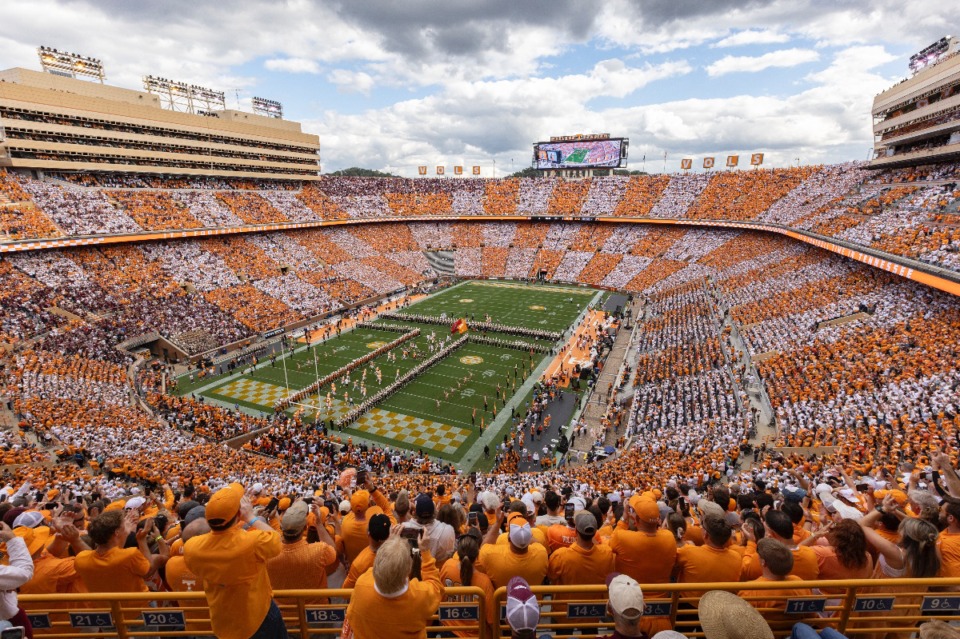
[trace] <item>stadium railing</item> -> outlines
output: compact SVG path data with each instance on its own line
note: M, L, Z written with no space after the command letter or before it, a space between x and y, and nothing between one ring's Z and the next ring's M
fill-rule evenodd
M211 637L209 608L203 591L183 592L104 593L20 595L19 600L34 627L34 635L52 639L64 639L76 637L132 639L138 637ZM340 634L352 589L326 589L322 590L276 590L274 594L289 632L305 639L309 637L336 637ZM481 638L492 637L491 630L486 622L486 598L482 589L475 587L451 587L445 589L445 597L427 629L432 632L466 632ZM332 598L335 602L323 605L308 603L321 598ZM441 619L461 622L458 626L441 625Z
M769 595L748 598L753 601L762 601L770 605L758 609L777 637L789 636L794 624L801 621L819 630L829 626L852 638L872 633L882 636L888 633L901 633L904 638L915 632L917 623L934 619L953 620L960 614L960 592L950 592L951 588L960 588L960 578L945 579L872 579L828 581L748 582L641 584L643 591L666 593L666 597L655 599L644 598L644 619L658 618L668 622L671 628L691 639L705 636L698 622L696 606L701 595L714 589L735 593L742 591L772 591ZM606 586L531 586L541 605L541 620L537 632L552 632L554 639L569 637L600 637L601 630L608 634L614 626L611 619L597 620L598 613L605 616ZM495 600L501 616L501 625L494 630L493 638L510 637L510 630L503 620L507 589L501 587L495 593ZM785 590L811 590L814 594L802 597L784 595L774 591ZM558 595L571 598L558 602L549 601ZM580 629L581 635L572 635L573 629ZM826 589L831 594L823 594L821 589Z
M687 584L642 584L643 591L666 593L661 599L645 598L645 619L658 619L691 639L705 636L698 624L696 606L700 596L709 591L773 591L760 599L770 605L759 609L778 637L788 636L794 623L802 621L818 629L829 626L852 638L870 634L899 633L906 637L915 631L918 623L935 619L950 621L960 617L960 578L942 579L879 579L799 582L734 582ZM54 639L80 636L127 639L137 637L188 637L211 636L207 603L203 592L147 592L33 595L20 595L38 635ZM557 639L568 637L599 637L601 632L608 634L614 625L605 612L607 589L603 586L532 586L541 606L541 621L537 631L551 633ZM344 589L275 591L289 632L307 637L334 637L339 634L352 590ZM494 596L501 623L489 628L485 620L486 598L480 588L445 588L446 599L434 616L427 632L464 632L481 639L495 639L511 636L504 619L506 588L500 587ZM810 589L814 594L802 597L787 596L774 591L787 589L796 590ZM333 602L322 606L309 603L319 598L332 598ZM456 627L440 624L441 619L463 622Z

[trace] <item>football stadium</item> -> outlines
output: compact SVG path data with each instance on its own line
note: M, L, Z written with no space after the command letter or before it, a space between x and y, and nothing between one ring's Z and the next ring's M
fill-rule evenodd
M406 177L321 169L322 134L284 115L285 104L272 99L235 100L222 90L145 74L142 88L106 80L110 65L92 56L41 45L35 67L0 70L0 417L3 483L0 495L0 637L288 637L640 637L647 639L951 638L960 635L960 227L960 40L946 35L909 58L909 76L873 97L870 158L829 163L773 162L780 150L759 148L680 158L678 170L627 171L645 130L559 134L533 144L531 167L504 177L468 159Z

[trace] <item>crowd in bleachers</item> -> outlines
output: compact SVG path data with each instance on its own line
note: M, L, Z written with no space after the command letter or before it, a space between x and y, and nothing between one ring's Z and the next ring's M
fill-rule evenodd
M530 545L531 583L563 583L563 546L582 543L585 551L605 546L609 565L645 583L694 580L693 557L705 547L730 559L729 581L756 579L773 540L798 559L783 572L808 578L873 574L860 565L830 572L810 553L837 554L862 529L859 548L880 576L958 574L957 556L944 553L935 567L919 571L874 537L881 534L908 547L920 527L930 554L941 517L921 507L935 499L924 465L947 472L958 460L938 454L960 430L956 344L960 343L960 311L954 298L802 245L746 233L623 227L597 232L582 224L510 225L453 229L417 224L383 229L395 238L341 229L115 248L72 250L0 260L5 335L18 340L49 330L41 346L17 351L3 360L3 384L14 403L21 433L0 431L0 451L8 468L10 507L39 510L35 490L82 497L89 515L78 518L85 534L94 529L96 495L119 506L169 513L171 522L183 519L177 507L195 496L199 505L230 481L242 482L254 500L279 498L266 520L286 531L285 514L305 491L337 505L318 517L332 523L331 546L348 570L370 541L368 523L381 510L388 521L437 528L441 519L454 538L467 532L465 509L478 511L480 527L494 530L488 543L479 543L478 570L497 587L505 574L495 555ZM205 330L217 344L289 323L344 299L326 287L351 283L382 293L420 273L390 253L415 255L429 232L437 242L477 244L456 254L457 269L535 276L543 267L553 279L594 283L597 279L647 295L646 314L637 320L638 359L625 427L618 412L608 413L606 427L632 444L605 463L552 470L542 474L481 474L475 488L445 464L414 453L344 441L295 417L265 420L195 400L160 395L156 381L147 382L155 417L130 406L124 355L110 351L114 341L151 327L174 336ZM740 329L751 354L777 351L758 366L785 445L837 445L837 453L825 459L773 458L744 469L743 448L750 424L739 368L728 363L729 337L720 324L725 313ZM663 537L656 568L637 566L633 535ZM339 475L348 466L369 468L372 484L337 489ZM564 500L593 518L591 526L570 525L562 515ZM440 563L470 561L439 544L428 549ZM840 538L825 526L832 519L863 521ZM243 452L212 443L257 432ZM877 504L911 523L895 526L874 511ZM70 308L79 319L66 319L45 310L59 304ZM858 320L830 326L820 324L856 312ZM341 253L331 261L316 247L322 242ZM510 522L497 514L500 502L509 502ZM499 469L512 469L517 457L502 456ZM809 553L797 543L816 534ZM502 523L507 534L502 545L494 539ZM884 500L880 488L904 492ZM35 463L54 453L59 464ZM774 500L797 504L766 509ZM188 293L179 285L188 282L200 292ZM136 496L158 497L145 505Z
M285 213L276 208L260 194L235 191L233 192L218 192L214 195L236 216L248 224L258 224L281 223L290 221Z
M104 195L129 214L132 219L142 228L150 230L183 229L198 228L203 225L192 216L186 206L174 198L170 193L154 191L127 190L123 191L104 191Z
M415 215L509 215L615 216L769 221L832 236L952 269L958 268L960 237L957 227L936 221L956 208L957 192L951 184L926 187L917 193L886 185L912 181L920 189L924 181L956 179L960 174L955 165L867 172L859 162L828 166L649 176L607 177L573 181L533 179L392 179L328 178L307 185L177 180L91 177L83 182L98 188L76 188L61 181L41 181L17 175L0 178L0 187L12 199L29 203L0 211L9 237L50 237L60 234L108 234L148 230L288 222L314 222L324 219L401 217ZM413 240L422 249L448 247L475 248L487 241L455 227L452 243L445 235L451 231L443 225L437 234L423 225ZM542 236L535 226L511 238L516 247L558 249L583 238ZM371 257L367 244L353 245L341 243L354 259ZM512 240L498 231L489 241L503 247ZM100 190L103 186L131 188L135 190Z
M115 206L104 193L97 190L84 189L27 178L18 176L23 190L29 194L34 202L45 215L51 219L68 235L115 234L136 232L143 229L121 209Z

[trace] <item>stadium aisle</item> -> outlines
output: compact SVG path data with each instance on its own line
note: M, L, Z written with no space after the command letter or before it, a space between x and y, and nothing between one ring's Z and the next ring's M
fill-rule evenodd
M534 446L529 442L529 433L526 434L527 446L531 455L535 452L539 453L541 459L545 455L553 455L562 430L568 423L571 417L576 412L578 395L571 391L565 391L560 394L560 397L549 403L544 412L544 419L549 415L551 419L549 429L545 430L539 439L532 442ZM542 470L539 463L532 461L527 461L523 459L518 466L519 472L538 472ZM543 447L548 448L548 452L544 452Z
M605 313L601 311L588 311L584 320L579 323L573 334L566 343L567 349L550 362L543 376L549 379L559 374L562 369L571 374L576 364L584 364L590 362L590 347L576 348L577 341L584 334L594 331L602 324ZM569 386L569 378L559 384L565 388Z

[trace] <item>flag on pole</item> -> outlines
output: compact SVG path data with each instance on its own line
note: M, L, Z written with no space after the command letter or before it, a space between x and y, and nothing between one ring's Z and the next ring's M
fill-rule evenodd
M467 323L464 318L460 318L455 321L451 326L451 333L465 333L468 329Z

